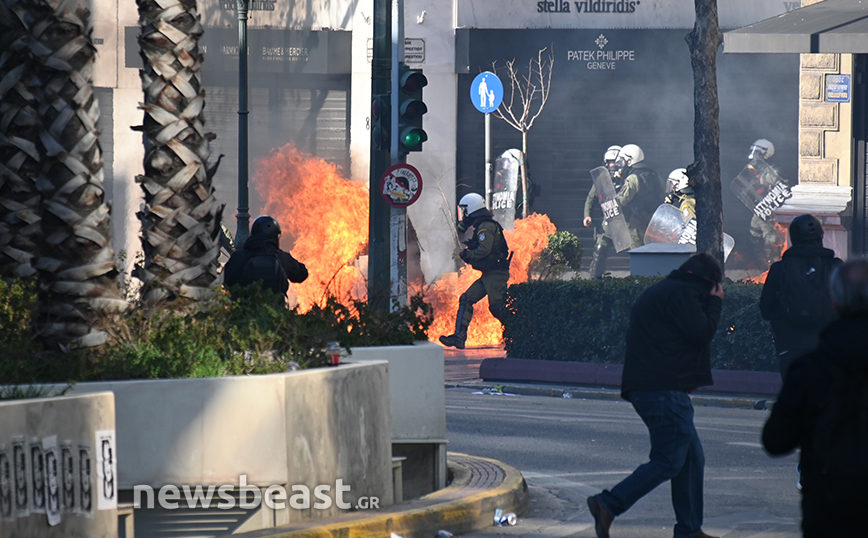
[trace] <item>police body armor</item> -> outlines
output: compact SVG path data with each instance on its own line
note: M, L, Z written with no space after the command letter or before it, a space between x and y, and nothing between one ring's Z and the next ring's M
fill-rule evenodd
M486 222L490 222L494 224L496 228L498 237L490 254L481 260L472 261L468 262L472 268L482 272L496 270L509 270L511 260L512 256L503 232L503 227L496 221L491 218L484 218L475 223L473 236L465 242L469 250L473 250L479 247L478 230L479 224Z

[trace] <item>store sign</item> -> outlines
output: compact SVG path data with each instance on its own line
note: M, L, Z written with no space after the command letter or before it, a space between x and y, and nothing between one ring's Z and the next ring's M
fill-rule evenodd
M589 70L614 70L620 62L634 62L636 54L634 50L617 50L612 48L605 50L610 41L601 33L595 40L596 50L589 46L589 50L567 50L567 61L577 61L585 63L585 67Z
M537 2L537 13L570 13L574 11L577 13L614 13L618 14L635 12L637 7L642 2L639 0L620 0L616 1L596 0L574 0L571 2L567 0L542 0Z

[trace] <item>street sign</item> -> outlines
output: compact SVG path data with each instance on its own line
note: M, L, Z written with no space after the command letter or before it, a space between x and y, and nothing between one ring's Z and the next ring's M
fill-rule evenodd
M471 85L470 92L471 99L476 109L485 114L491 113L498 109L503 99L504 90L502 83L495 73L487 72L483 72L476 76Z
M421 194L423 185L421 175L416 168L408 164L399 163L393 166L387 170L381 178L380 191L384 198L391 206L399 208L404 208L416 202Z
M849 75L836 75L828 74L825 76L826 86L826 93L825 98L826 102L834 102L845 103L850 102L851 79Z

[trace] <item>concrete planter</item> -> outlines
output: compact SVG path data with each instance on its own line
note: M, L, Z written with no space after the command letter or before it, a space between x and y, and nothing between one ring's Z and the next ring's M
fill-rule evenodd
M345 360L354 363L367 363L373 361L387 361L389 365L389 388L390 394L393 456L405 459L402 466L403 498L416 498L446 486L446 451L447 437L445 405L444 351L442 346L427 341L405 346L369 347L354 348Z
M360 499L378 498L380 508L393 503L388 365L384 360L370 362L265 376L80 383L73 388L72 394L111 391L116 397L118 470L121 499L131 502L134 486L151 486L157 498L161 486L236 485L230 494L239 497L241 476L264 492L269 486L282 486L291 498L295 492L292 486L304 486L312 493L317 486L331 486L324 494L332 500L328 508L316 508L319 496L311 496L309 508L294 508L284 499L285 508L270 508L263 503L249 510L237 505L232 511L213 507L221 500L215 493L212 508L189 510L182 491L179 510L137 508L135 512L136 537L157 535L178 522L181 514L190 536L215 536L332 517L344 511L336 503L337 479L350 488L341 498L355 509Z

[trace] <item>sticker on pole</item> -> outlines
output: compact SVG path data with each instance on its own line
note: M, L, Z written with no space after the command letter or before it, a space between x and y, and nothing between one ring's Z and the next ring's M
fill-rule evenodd
M470 92L471 99L476 109L483 113L492 113L498 109L503 99L504 91L502 83L496 74L487 71L481 73L475 77L471 85Z
M381 178L380 191L387 202L394 207L400 208L408 206L416 202L421 194L423 184L421 175L417 169L411 165L402 163L393 166L387 170Z

